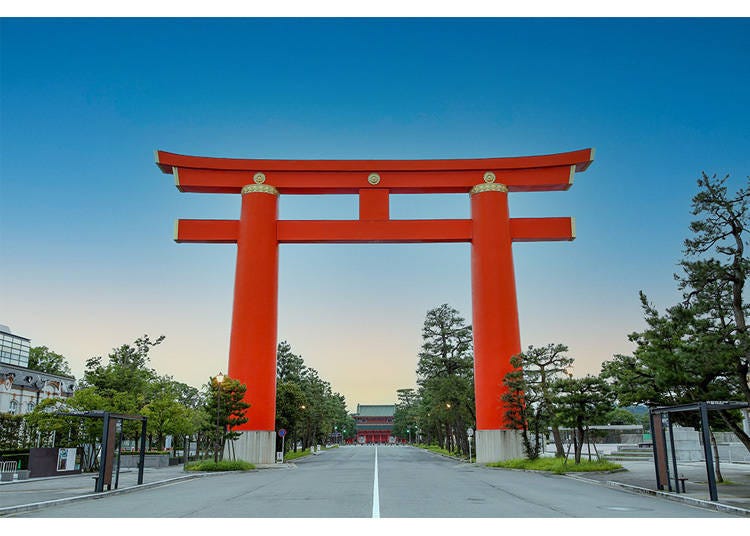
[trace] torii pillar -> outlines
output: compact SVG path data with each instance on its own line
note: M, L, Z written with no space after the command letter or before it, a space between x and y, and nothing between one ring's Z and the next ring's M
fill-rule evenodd
M247 397L256 409L253 413L252 429L244 431L234 445L236 457L254 463L275 463L275 410L278 291L278 241L276 235L278 212L278 192L275 188L262 184L251 184L241 190L242 197L241 212L237 242L237 257L228 373L230 377L240 379L254 379L247 389L254 389Z
M237 259L228 374L247 385L248 422L237 429L242 435L235 443L236 457L255 463L274 463L278 278L278 248L280 243L362 243L471 242L471 258L475 383L477 462L482 463L522 456L519 434L506 426L503 377L511 369L510 358L521 350L512 251L513 242L544 241L569 241L575 238L574 218L509 218L508 192L549 191L567 190L572 184L574 172L585 171L593 160L593 148L565 153L526 157L444 160L262 160L195 157L157 151L156 162L163 172L173 174L179 191L203 193L238 193L242 195L240 220L178 220L175 231L176 242L237 243ZM411 194L438 193L470 193L471 219L446 220L391 220L388 214L390 193ZM357 194L359 198L359 220L278 220L278 196L285 194Z
M506 429L504 411L498 411L500 393L506 391L502 382L506 373L512 370L509 358L521 351L512 249L507 187L501 184L487 183L473 187L471 194L471 211L473 230L471 253L472 302L472 320L473 324L476 418L476 455L477 463L522 457L521 443L517 431Z

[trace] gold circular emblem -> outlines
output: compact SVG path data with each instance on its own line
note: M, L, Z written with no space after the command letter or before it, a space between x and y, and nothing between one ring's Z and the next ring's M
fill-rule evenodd
M494 183L496 179L496 177L494 173L490 171L489 171L484 174L483 178L486 184L487 183Z
M368 177L368 182L372 185L377 185L380 181L381 179L378 173L371 173Z
M265 174L261 172L259 172L254 175L253 180L256 184L262 184L265 182L266 178Z

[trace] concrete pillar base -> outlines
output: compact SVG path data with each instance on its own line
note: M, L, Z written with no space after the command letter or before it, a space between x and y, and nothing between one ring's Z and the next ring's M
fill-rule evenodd
M476 462L481 464L517 458L523 458L524 456L520 430L477 430L475 434L476 440Z
M242 431L240 437L235 440L231 446L228 441L225 446L224 459L226 460L231 459L232 451L232 446L236 459L249 462L255 464L271 464L275 463L276 435L274 431Z

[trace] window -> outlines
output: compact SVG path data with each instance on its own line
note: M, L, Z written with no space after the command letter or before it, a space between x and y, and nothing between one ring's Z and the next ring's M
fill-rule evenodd
M16 413L18 409L18 404L16 400L15 399L10 401L9 408L9 413L12 414L16 414Z
M35 406L35 404L33 401L29 401L27 405L27 412L32 412Z

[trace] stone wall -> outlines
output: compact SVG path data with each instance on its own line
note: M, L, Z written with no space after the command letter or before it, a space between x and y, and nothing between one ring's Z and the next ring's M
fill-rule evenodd
M151 455L146 455L144 459L144 467L147 468L169 467L169 454L153 454ZM139 459L139 455L121 455L120 460L120 468L137 468Z
M685 428L674 425L675 446L677 461L705 461L705 456L700 432L692 428ZM715 432L714 435L716 439L719 456L721 462L750 462L750 452L743 444L738 441L736 436L730 432ZM669 437L667 432L667 448L670 450Z

